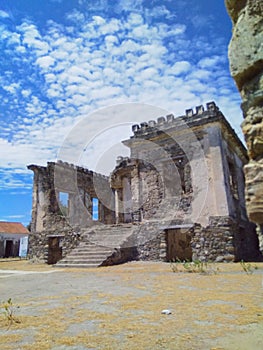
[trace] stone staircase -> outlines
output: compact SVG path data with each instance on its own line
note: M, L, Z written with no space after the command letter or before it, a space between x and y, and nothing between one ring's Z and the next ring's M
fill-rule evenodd
M54 266L59 267L71 267L86 268L110 265L120 263L129 260L129 255L132 255L132 244L130 244L129 239L133 232L133 227L129 224L122 224L120 225L107 225L95 226L88 229L83 229L81 233L83 240L65 257Z

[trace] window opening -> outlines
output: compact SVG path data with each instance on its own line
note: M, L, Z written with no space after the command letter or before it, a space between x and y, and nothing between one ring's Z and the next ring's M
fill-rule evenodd
M92 198L92 219L95 221L97 221L99 217L99 203L98 198Z
M59 192L59 205L60 211L63 216L68 216L69 212L69 194L64 192Z

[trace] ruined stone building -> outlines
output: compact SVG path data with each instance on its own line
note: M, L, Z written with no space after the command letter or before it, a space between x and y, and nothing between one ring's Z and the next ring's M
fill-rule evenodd
M31 230L29 251L30 255L61 266L95 266L113 264L135 259L171 261L176 259L185 260L198 259L208 261L223 261L254 260L261 259L255 227L247 218L244 194L244 180L243 167L247 162L247 151L228 122L214 102L210 102L206 105L187 110L184 116L176 117L170 115L132 126L133 135L122 143L130 149L130 157L119 157L115 168L108 177L62 161L48 163L46 167L31 165L27 167L34 172L33 201Z

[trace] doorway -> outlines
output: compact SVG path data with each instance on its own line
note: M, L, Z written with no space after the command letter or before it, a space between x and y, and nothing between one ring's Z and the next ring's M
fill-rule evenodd
M166 231L166 235L167 257L167 261L173 261L180 260L184 261L188 260L192 260L192 256L191 239L192 238L191 231L188 229L176 228L178 229L169 229Z
M48 259L47 263L50 264L55 264L60 260L62 259L62 255L61 238L63 237L59 236L49 236L48 239Z
M11 240L6 240L5 253L5 258L7 258L11 256L13 256L13 241Z

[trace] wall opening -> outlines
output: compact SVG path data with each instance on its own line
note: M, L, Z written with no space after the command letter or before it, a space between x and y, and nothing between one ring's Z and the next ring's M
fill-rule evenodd
M7 258L13 256L13 241L11 240L6 240L5 253L5 258Z
M167 256L166 254L167 260L167 261L186 260L192 260L191 236L191 234L189 230L185 229L177 228L179 229L168 229L166 232Z
M238 187L236 175L235 166L233 162L231 162L228 158L229 175L230 190L233 197L238 200L239 198L238 191Z
M98 221L99 217L99 203L98 198L92 198L92 220L97 221Z
M59 205L60 211L63 216L68 216L69 214L69 194L65 192L59 192L59 197L58 195L59 201Z
M47 263L50 264L55 264L60 260L62 259L62 247L60 243L61 237L62 236L49 236L48 239L48 259Z

